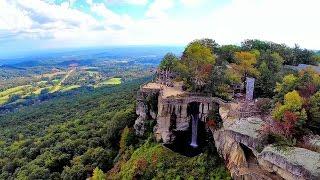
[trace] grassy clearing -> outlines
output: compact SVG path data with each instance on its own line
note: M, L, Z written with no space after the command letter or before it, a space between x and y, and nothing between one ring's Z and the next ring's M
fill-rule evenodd
M82 86L78 85L69 85L71 86L66 86L61 89L60 91L65 92L71 90L76 89Z
M104 85L117 85L121 84L121 78L113 78L109 79L99 84Z
M25 88L29 88L32 86L30 85L26 85L22 86L19 86L5 90L5 91L0 92L0 97L10 96L11 95L16 94L20 94Z
M9 97L10 96L3 96L5 97L0 97L0 105L2 105L6 103L8 101Z
M52 87L50 91L51 93L56 92L62 89L62 87L59 83L58 85Z
M37 88L33 93L33 94L38 95L40 95L41 91L45 89L49 89L53 87L52 86L48 86L48 87L41 88Z

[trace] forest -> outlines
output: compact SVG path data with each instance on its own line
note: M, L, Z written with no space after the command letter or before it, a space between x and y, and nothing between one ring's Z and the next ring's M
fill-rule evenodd
M95 167L98 167L105 171L111 168L118 151L118 143L122 128L132 125L135 119L135 92L141 83L149 79L147 78L126 83L120 86L108 87L103 87L92 92L85 89L71 95L61 96L39 105L27 107L22 109L18 112L10 113L0 117L0 168L1 172L0 179L84 179L92 172Z

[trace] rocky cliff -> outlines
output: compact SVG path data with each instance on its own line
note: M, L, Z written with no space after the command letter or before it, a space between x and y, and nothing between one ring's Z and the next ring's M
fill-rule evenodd
M211 97L207 97L196 94L191 94L183 91L181 85L178 83L171 87L165 86L161 84L155 83L149 83L149 84L142 86L138 92L137 105L137 115L139 116L135 123L134 127L136 131L136 134L141 135L144 133L145 129L144 125L148 119L153 119L157 121L154 131L156 139L165 143L171 143L175 138L175 132L180 131L186 131L189 127L191 117L190 110L187 110L191 103L196 103L197 114L200 120L204 122L206 121L209 112L212 108L213 101ZM158 104L156 108L151 108L156 105L154 104ZM154 101L150 101L151 98Z
M219 154L225 161L226 165L234 179L320 179L320 153L301 148L292 148L284 153L271 145L267 145L263 137L261 137L259 131L265 122L258 116L251 116L243 118L238 109L243 108L243 104L239 103L226 103L216 98L201 96L184 92L181 87L177 86L169 87L155 83L151 83L142 86L138 94L137 110L136 111L139 116L134 125L137 134L143 135L145 129L145 125L148 120L153 119L157 121L154 131L155 137L159 142L170 143L175 139L175 132L180 131L186 131L190 125L190 110L189 108L192 103L196 103L196 112L199 116L201 121L206 122L209 112L215 103L220 105L219 113L223 121L223 126L219 129L211 129L214 137L214 141Z

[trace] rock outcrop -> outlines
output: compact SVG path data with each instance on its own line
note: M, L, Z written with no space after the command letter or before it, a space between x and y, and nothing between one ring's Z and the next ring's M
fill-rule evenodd
M146 128L145 125L146 121L153 119L155 120L157 118L158 98L160 91L160 87L156 88L140 88L140 89L137 93L137 102L136 113L138 117L135 122L134 127L135 131L137 135L142 136L145 132Z
M320 154L306 149L296 147L292 147L285 150L278 149L273 146L268 146L263 149L263 151L257 156L260 166L272 173L276 173L285 179L320 179Z
M215 144L220 155L225 161L228 169L229 169L234 179L305 179L320 179L320 153L301 148L293 147L288 150L281 150L265 143L259 132L265 122L259 117L240 118L237 114L232 113L232 108L237 108L237 105L220 106L220 113L223 120L224 127L218 130L213 131Z
M154 129L155 136L157 140L167 144L172 142L175 138L175 132L180 131L184 131L188 130L191 117L190 116L190 112L188 112L188 106L191 103L197 103L198 113L199 119L204 122L205 122L212 107L215 101L212 97L204 96L200 94L192 94L182 90L181 83L177 83L170 87L157 83L150 83L141 87L138 93L137 115L139 116L135 123L134 127L137 135L143 135L145 130L144 123L149 119L156 119L157 123ZM148 99L157 99L157 108L151 108L152 104Z
M234 179L320 179L320 153L301 148L292 148L287 152L283 152L279 150L271 145L267 145L260 133L261 127L266 123L258 116L251 113L245 113L246 117L241 111L244 106L240 103L226 103L219 99L203 95L189 93L182 90L181 85L174 84L170 87L157 83L150 83L141 87L137 96L137 107L136 112L138 116L134 126L137 135L144 135L147 121L153 119L157 122L154 128L154 134L157 140L166 144L173 142L175 138L175 133L188 130L190 127L191 114L196 112L202 122L206 122L209 114L215 104L220 104L219 113L223 121L223 126L219 129L211 129L216 147L219 154L225 161L226 165ZM312 146L318 147L318 140L310 141ZM189 112L192 105L195 112Z

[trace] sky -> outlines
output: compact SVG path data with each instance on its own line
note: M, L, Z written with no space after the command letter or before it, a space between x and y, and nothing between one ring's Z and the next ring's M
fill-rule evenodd
M213 38L220 44L238 44L245 39L259 39L282 43L292 46L296 43L305 48L312 49L320 49L320 15L319 11L320 5L320 0L0 0L0 58L21 53L40 50L71 48L137 45L185 45L192 40L202 38Z

